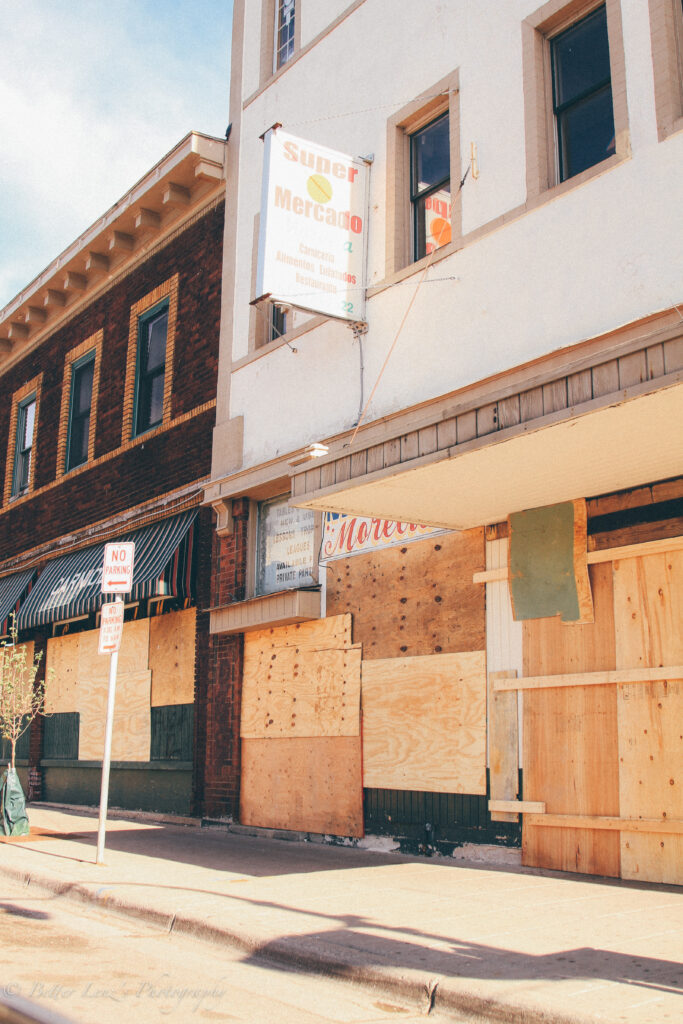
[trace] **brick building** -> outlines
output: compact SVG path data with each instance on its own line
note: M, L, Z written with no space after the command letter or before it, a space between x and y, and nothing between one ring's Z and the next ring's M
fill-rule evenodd
M187 136L0 313L0 375L5 399L0 416L2 503L0 510L0 616L4 635L15 612L21 639L42 656L48 716L35 721L24 742L20 770L29 773L29 792L54 802L98 803L109 658L97 654L103 544L114 539L136 541L134 589L126 599L124 634L119 660L110 799L115 806L187 813L201 808L204 779L204 743L211 685L209 622L212 512L199 509L202 487L208 476L216 397L225 193L225 142L194 133Z

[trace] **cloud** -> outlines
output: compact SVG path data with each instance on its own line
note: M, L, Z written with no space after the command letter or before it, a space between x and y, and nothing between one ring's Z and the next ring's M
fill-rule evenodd
M5 304L192 129L222 136L228 121L229 51L232 5L222 0L166 0L163 4L134 0L3 0L0 18L3 58L0 68L0 129L3 141L0 162L0 307Z

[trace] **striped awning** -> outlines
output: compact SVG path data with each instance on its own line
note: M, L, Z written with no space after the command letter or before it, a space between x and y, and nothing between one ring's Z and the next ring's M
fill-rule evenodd
M135 552L133 586L129 601L137 601L156 596L190 597L193 541L193 524L198 512L195 508L175 516L111 539L115 541L135 541ZM92 613L98 610L105 599L101 593L101 580L105 543L100 543L54 560L46 566L18 614L17 625L23 630Z
M9 634L11 626L11 615L17 614L22 603L30 593L36 574L36 568L12 574L0 579L0 636L5 636Z

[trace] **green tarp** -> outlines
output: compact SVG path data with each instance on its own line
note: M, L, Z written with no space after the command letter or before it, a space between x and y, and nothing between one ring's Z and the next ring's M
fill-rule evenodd
M16 770L8 767L4 773L0 782L0 829L7 836L29 835L29 824L25 804L25 797Z

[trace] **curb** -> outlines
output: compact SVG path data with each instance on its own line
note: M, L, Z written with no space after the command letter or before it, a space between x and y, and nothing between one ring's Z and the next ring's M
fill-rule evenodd
M352 983L388 997L409 1001L425 1014L435 1010L455 1011L490 1021L513 1024L595 1024L594 1018L549 1012L484 996L470 987L454 985L455 979L424 975L417 969L383 968L362 963L362 953L345 958L321 945L319 939L293 938L265 940L260 937L208 924L202 919L185 914L177 915L125 900L107 893L107 886L94 890L81 883L61 882L54 878L3 865L0 872L27 887L32 885L55 896L93 905L131 919L142 920L168 932L226 946L265 960Z

